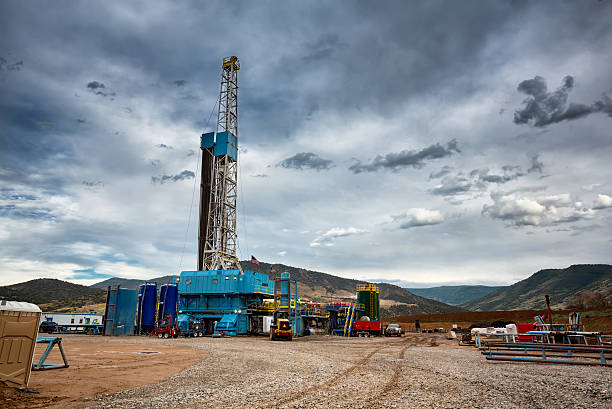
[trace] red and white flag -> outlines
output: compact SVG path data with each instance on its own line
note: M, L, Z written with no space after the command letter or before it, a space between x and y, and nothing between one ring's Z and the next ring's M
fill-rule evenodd
M252 255L251 257L251 261L249 261L253 264L259 265L260 264L258 260Z

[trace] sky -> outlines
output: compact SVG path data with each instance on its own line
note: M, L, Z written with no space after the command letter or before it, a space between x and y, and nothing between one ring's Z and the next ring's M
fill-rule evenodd
M384 280L412 286L452 284L508 285L544 268L563 268L576 263L612 263L612 1L346 1L340 2L302 1L35 2L7 1L0 2L0 286L47 276L88 285L112 276L144 279L196 269L199 139L202 133L215 130L222 57L239 57L239 142L238 257L306 268L355 279Z

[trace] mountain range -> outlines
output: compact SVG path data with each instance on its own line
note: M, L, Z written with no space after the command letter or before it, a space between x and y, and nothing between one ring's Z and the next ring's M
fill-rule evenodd
M106 302L106 291L97 288L93 288L55 279L37 279L7 286L0 287L0 299L4 299L14 301L23 301L36 304L44 310L61 312L81 307L87 305L101 304Z
M105 290L109 287L115 287L119 285L123 288L137 290L140 285L148 282L152 283L156 283L159 285L173 283L175 282L177 276L171 275L164 276L146 280L136 279L130 279L115 277L110 278L92 285L89 287L96 288Z
M279 279L282 272L287 271L298 283L298 293L302 296L318 302L329 301L354 301L356 297L356 286L367 282L344 278L325 273L279 264L272 264L261 262L257 265L246 261L241 261L242 268L268 274L271 279ZM398 315L406 315L417 314L417 311L424 311L421 313L448 312L458 311L460 308L434 300L418 296L396 285L385 283L376 284L380 289L380 303L381 315L386 317Z
M583 264L561 269L551 269L541 270L527 278L507 287L465 286L446 286L423 289L405 289L389 283L377 283L380 289L381 315L385 317L454 312L463 310L474 311L541 309L545 307L544 295L550 295L552 308L584 310L612 305L612 265L598 264ZM175 276L168 275L147 280L129 279L114 277L88 287L55 279L38 279L12 285L0 287L0 299L34 302L46 311L74 311L80 308L103 310L107 286L120 285L125 288L136 289L144 282L170 283L175 281ZM261 262L257 265L246 261L241 261L243 268L268 274L271 279L279 279L282 272L288 271L297 282L300 297L314 301L354 301L356 297L356 286L365 282L336 276L329 274L281 264L272 264ZM465 298L470 300L461 303Z
M602 264L583 264L581 265L573 265L564 269L547 269L539 271L529 277L510 286L504 287L492 292L481 298L464 303L462 307L468 310L482 311L503 310L515 310L540 309L545 307L545 295L549 295L552 308L568 308L583 309L608 305L612 305L612 265Z

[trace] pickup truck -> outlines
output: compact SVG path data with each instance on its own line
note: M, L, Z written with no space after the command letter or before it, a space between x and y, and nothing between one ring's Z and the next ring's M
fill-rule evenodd
M403 333L402 328L398 325L400 324L389 324L386 328L384 334L385 332L385 336L389 337L392 336L396 336L401 337Z

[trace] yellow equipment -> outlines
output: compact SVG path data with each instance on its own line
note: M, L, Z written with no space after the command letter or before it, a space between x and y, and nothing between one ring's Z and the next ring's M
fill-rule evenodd
M285 318L276 318L274 324L270 326L270 340L274 341L275 340L282 339L286 340L291 341L293 336L293 330L290 323L289 319Z

